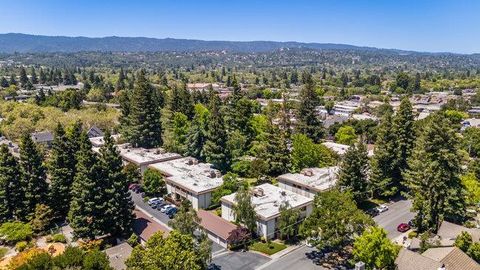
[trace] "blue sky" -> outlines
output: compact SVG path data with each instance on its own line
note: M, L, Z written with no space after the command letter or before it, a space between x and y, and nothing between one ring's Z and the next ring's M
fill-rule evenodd
M466 53L480 52L480 0L306 0L195 0L132 0L128 1L124 0L0 0L0 33L12 32L33 34L100 37L105 36L141 36L163 38L168 37L213 40L263 40L335 43L426 51L444 51Z

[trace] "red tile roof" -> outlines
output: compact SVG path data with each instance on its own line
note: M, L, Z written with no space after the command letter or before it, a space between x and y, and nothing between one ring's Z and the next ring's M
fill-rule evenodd
M155 221L150 217L141 211L135 208L134 213L136 217L134 221L133 229L136 234L143 240L146 241L155 233L159 231L163 231L164 232L164 236L168 236L169 229Z

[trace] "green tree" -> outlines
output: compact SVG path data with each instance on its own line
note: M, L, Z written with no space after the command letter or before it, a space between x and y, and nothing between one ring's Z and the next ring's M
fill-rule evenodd
M143 187L147 195L152 196L159 196L163 195L167 192L165 183L162 174L156 170L148 168L146 169L143 175Z
M47 166L49 174L50 184L50 205L54 213L54 215L57 219L64 220L68 214L71 197L71 189L75 172L75 154L71 151L65 131L62 125L58 123L54 133L54 138L51 149Z
M330 166L334 165L335 161L334 154L327 148L321 144L316 144L309 138L303 134L294 134L292 137L292 150L291 155L292 171L299 171L304 168L315 167L323 167Z
M253 205L252 204L250 192L248 188L241 186L235 195L235 204L233 210L236 222L244 225L251 232L256 232L256 213Z
M17 217L21 220L28 220L32 218L37 204L47 204L48 186L46 179L46 175L45 168L43 164L43 158L29 134L24 134L21 139L20 148L20 159L19 164L21 176L21 186L25 193L24 198L25 198L22 209L22 213L18 213Z
M319 249L326 247L337 249L341 248L346 244L352 244L355 235L360 235L369 226L374 224L373 220L362 211L358 209L351 194L338 191L337 189L316 194L314 201L312 214L305 219L301 225L300 232L304 237L310 237L313 244Z
M454 245L460 249L465 252L467 252L473 242L472 237L468 232L463 231L456 237Z
M352 146L347 150L340 166L338 177L338 185L342 190L346 190L350 191L353 195L354 200L358 203L362 202L367 196L368 176L369 166L369 162L367 150L365 145L361 140L358 143Z
M322 123L317 115L316 108L319 104L319 98L315 89L315 83L310 73L303 72L302 76L304 85L300 93L300 101L299 106L297 110L297 128L298 132L306 135L315 142L319 142L323 135Z
M469 205L477 205L480 201L480 182L476 176L475 173L468 173L466 174L465 174L460 177L461 181L465 188L466 194L466 203Z
M104 144L100 149L100 157L99 162L102 168L101 171L104 177L103 181L106 181L105 196L104 200L107 202L107 209L104 214L110 218L108 218L106 228L111 235L124 237L131 234L134 217L133 213L134 205L128 189L128 180L126 175L123 171L123 162L118 150L109 131L107 130L104 135Z
M106 220L112 218L104 214L107 209L107 204L105 192L108 182L104 178L103 168L96 154L92 151L90 142L85 132L82 132L80 139L80 149L77 155L77 161L76 173L72 189L72 200L68 217L70 224L74 231L75 236L82 238L92 239L96 236L104 235L106 232L105 226Z
M207 162L211 163L218 169L222 171L226 171L229 165L229 155L227 147L226 142L227 135L225 129L222 116L220 112L220 106L221 102L218 96L213 96L210 102L210 113L207 126L208 127L207 132L206 140L203 151Z
M8 242L13 244L22 241L26 241L31 239L33 235L33 231L31 225L27 223L23 223L18 221L14 221L10 222L6 222L0 225L0 236L6 240Z
M269 124L266 135L265 151L262 152L263 154L259 156L264 159L266 163L268 168L267 173L272 176L276 176L289 171L290 167L290 152L288 148L287 139L287 134L282 130L273 124Z
M188 132L190 127L190 123L187 116L180 112L176 112L173 114L173 118L169 126L166 127L164 134L164 140L163 138L164 143L163 147L167 150L173 152L184 154L187 152L187 146L188 148L187 142Z
M233 193L237 191L241 184L236 174L229 172L223 176L223 182L221 186L215 190L214 190L212 194L211 205L220 205L220 201L221 197L232 194Z
M477 159L480 155L480 128L472 127L467 127L463 132L462 148L466 150L469 154L472 157L476 157Z
M191 123L186 142L187 146L187 155L194 157L200 160L206 160L203 154L203 150L206 139L207 129L207 121L209 113L207 108L201 104L195 104L195 113L193 119Z
M202 254L200 250L200 246L196 244L192 236L173 230L167 237L164 237L162 232L155 233L147 242L144 247L140 245L134 248L130 256L126 261L127 269L130 270L154 269L163 270L182 270L186 269L193 270L201 270L206 268L207 262Z
M392 120L392 111L387 111L383 116L377 131L377 138L375 144L375 150L372 162L372 169L370 177L370 189L373 196L391 196L398 192L399 184L398 179L395 179L396 175L394 175L394 165L397 159L396 147L396 135L393 131Z
M335 141L341 144L345 144L350 145L354 144L357 139L357 135L355 133L355 129L351 126L346 125L339 128L339 129L335 135Z
M395 165L394 173L393 178L403 181L403 177L402 173L408 169L408 165L407 161L412 154L415 142L416 134L414 126L414 118L413 114L412 105L408 98L404 98L401 103L397 112L393 120L393 132L396 137L397 147L396 152L398 156Z
M20 72L20 83L22 87L25 87L29 81L27 75L26 71L24 67L21 67Z
M24 194L22 191L20 184L20 176L17 162L13 156L9 151L8 147L5 143L0 146L0 224L7 221L11 219L16 215L18 210L22 208L20 204L24 201Z
M420 233L429 230L436 232L441 222L445 218L458 221L462 220L465 215L465 195L464 188L459 177L461 171L461 167L459 151L459 138L452 128L449 120L441 112L433 115L424 128L422 133L418 139L412 156L408 164L409 169L405 172L404 177L409 190L408 195L413 201L413 208L417 213L414 221Z
M149 148L158 146L162 144L162 131L160 117L160 110L157 97L156 96L156 91L145 76L145 73L142 69L137 75L135 86L132 94L130 98L128 119L126 122L127 126L124 127L123 134L127 140L135 146Z
M82 269L85 270L113 270L113 269L110 265L109 259L105 253L99 250L94 250L87 253L86 254L83 261Z
M467 254L478 263L480 263L480 242L474 242L476 243L472 243L472 244L467 251Z
M189 235L193 237L196 230L198 230L201 219L197 216L197 212L193 208L189 200L183 200L179 209L174 219L169 221L169 226L180 233Z
M395 269L395 260L401 247L391 242L387 236L387 232L383 228L375 227L369 227L364 231L362 235L356 238L354 242L353 252L354 260L357 261L361 261L365 263L367 268L365 269Z
M280 236L281 238L289 240L297 235L297 230L299 226L300 214L300 210L289 206L288 203L283 203L279 209L280 215L278 219L278 225Z
M52 210L49 206L42 204L37 204L36 207L34 216L32 220L31 221L32 229L37 233L42 233L49 229L53 222L54 214Z

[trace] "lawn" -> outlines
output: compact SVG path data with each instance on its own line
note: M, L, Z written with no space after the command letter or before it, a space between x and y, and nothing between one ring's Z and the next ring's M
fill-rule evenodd
M0 247L0 260L5 256L8 251L8 248L2 247Z
M270 244L265 243L261 242L254 242L249 248L252 250L260 252L265 254L270 255L274 254L286 248L288 247L284 244L275 242L270 242Z

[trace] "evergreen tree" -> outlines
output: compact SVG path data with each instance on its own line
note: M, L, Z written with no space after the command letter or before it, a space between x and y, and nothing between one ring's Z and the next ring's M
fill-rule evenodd
M303 72L302 76L302 80L304 85L300 93L300 103L297 112L297 129L299 133L303 133L316 142L318 142L323 137L323 133L322 124L316 112L316 108L319 104L319 99L317 94L315 90L315 83L310 73Z
M74 154L69 147L69 144L63 126L59 123L56 128L48 165L50 180L50 205L54 213L55 218L62 220L65 219L68 213L71 199L71 185L72 187L75 171L75 158Z
M267 138L266 143L265 150L263 153L262 159L267 163L268 167L267 173L272 176L276 176L284 173L289 171L290 165L290 152L288 148L285 132L272 123L271 122L268 126L266 137Z
M398 155L395 163L394 164L393 179L398 179L399 182L403 180L402 173L408 168L407 159L411 156L415 141L416 134L415 133L414 122L414 118L412 109L412 105L408 99L409 98L404 98L401 103L399 109L396 114L393 120L393 132L396 137L397 148L395 151Z
M369 163L367 149L365 145L361 139L358 143L350 147L347 151L340 166L338 177L338 186L342 189L348 190L352 193L354 200L358 203L362 202L366 198L366 194L368 183L368 177Z
M21 175L21 186L25 193L22 211L17 218L24 220L30 219L35 212L36 204L46 204L48 196L48 185L46 181L46 172L43 163L43 158L29 134L24 134L21 139L20 148L20 160L19 164Z
M3 76L0 80L0 87L6 88L9 87L9 83L7 79L4 77Z
M23 66L20 70L20 83L22 87L25 87L29 81L27 76L26 71L24 67Z
M70 224L74 231L75 236L82 238L93 239L97 236L104 235L107 231L105 227L107 223L106 220L111 219L111 216L106 216L107 205L106 196L107 182L104 178L103 169L96 154L92 151L90 142L86 133L82 132L80 139L80 149L77 155L77 159L76 174L74 178L74 182L72 188L72 199L70 207L69 216Z
M408 195L413 201L413 209L417 212L414 222L420 233L429 230L436 232L442 220L445 218L456 221L462 220L465 215L465 191L460 179L459 175L461 171L461 160L459 152L459 142L460 140L445 115L441 112L433 115L429 120L422 133L417 140L412 156L408 162L408 168L404 174L406 184L409 189Z
M129 118L127 130L124 134L127 140L133 145L137 147L144 147L149 148L158 146L162 144L160 113L160 109L156 99L155 90L148 81L143 70L138 73L134 90L131 96Z
M208 118L206 142L205 143L203 151L207 162L211 163L218 169L222 171L226 171L229 165L229 155L226 143L227 134L226 133L222 116L220 112L220 108L221 102L218 96L213 96L210 103L210 114Z
M371 190L373 196L389 196L393 195L398 191L399 183L399 179L394 176L394 165L397 159L396 146L396 135L393 131L392 120L392 110L388 110L383 116L377 130L377 138L375 144L375 153L372 162L372 170L370 178L371 182L370 190Z
M19 207L18 204L22 203L24 199L23 193L20 184L20 175L18 169L18 165L14 157L9 151L8 146L3 143L0 147L0 224L7 221L11 219L16 215L16 211Z
M39 72L39 83L41 84L45 84L47 81L47 76L43 69L41 68Z
M109 216L107 229L112 235L119 236L127 236L131 234L131 232L133 221L133 212L134 205L128 190L128 180L123 170L123 164L122 159L112 137L111 136L109 131L107 130L104 135L104 144L100 149L101 154L100 159L103 174L106 181L105 200L108 204L104 215Z
M207 129L207 121L209 112L208 109L201 104L197 104L195 107L195 114L192 120L189 131L187 135L187 155L192 156L200 160L206 160L203 154L203 150L206 139Z
M115 90L119 91L120 90L125 89L125 75L122 67L119 72L119 75L117 81L116 80Z
M183 200L179 209L174 219L169 221L169 226L171 226L174 230L178 231L183 234L186 234L191 236L195 236L194 233L198 230L201 219L197 216L197 212L193 209L190 201L186 199Z
M9 82L10 85L17 85L17 82L15 78L15 75L12 74L10 77Z
M31 69L31 83L34 84L38 84L38 80L35 69L33 66Z

